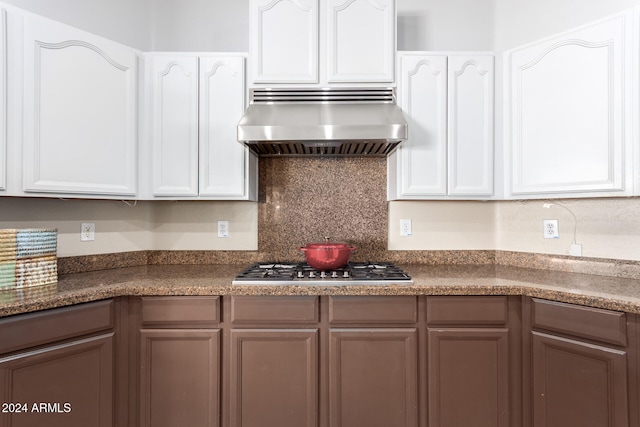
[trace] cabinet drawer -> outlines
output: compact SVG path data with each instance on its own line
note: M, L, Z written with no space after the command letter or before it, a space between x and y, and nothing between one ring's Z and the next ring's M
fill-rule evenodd
M19 315L0 320L0 354L19 350L109 329L114 328L114 300L105 300L103 301L81 304L73 306L42 311L41 312Z
M626 317L625 313L570 304L537 299L533 298L531 307L532 327L563 333L594 340L619 345L626 346Z
M215 296L196 296L192 297L181 296L177 297L142 297L142 324L148 326L174 325L183 326L189 325L196 326L203 326L220 323L219 297Z
M417 297L413 296L337 296L329 298L329 320L331 324L340 323L415 323L417 320Z
M427 298L427 323L430 325L499 325L506 324L508 315L507 314L508 308L506 296L434 296Z
M315 323L319 321L318 296L233 296L231 299L231 321L235 324L260 324L277 323L281 324L296 323Z

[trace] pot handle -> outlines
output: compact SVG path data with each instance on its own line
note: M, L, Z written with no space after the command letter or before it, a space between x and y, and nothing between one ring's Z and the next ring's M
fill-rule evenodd
M303 252L305 252L309 249L305 247L304 247L300 247L299 250Z

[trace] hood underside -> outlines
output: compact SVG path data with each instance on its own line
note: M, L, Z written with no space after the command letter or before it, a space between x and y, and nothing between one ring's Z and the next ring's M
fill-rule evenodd
M316 90L304 89L297 90L287 89L254 89L252 93L252 101L238 125L238 140L246 144L252 151L261 156L387 156L403 140L407 138L407 124L400 109L394 102L393 89L320 89Z

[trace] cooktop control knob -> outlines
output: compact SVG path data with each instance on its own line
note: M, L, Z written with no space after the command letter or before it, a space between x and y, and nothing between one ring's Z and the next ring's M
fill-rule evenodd
M331 275L332 278L337 278L338 276L337 272L335 271L333 271Z
M327 277L325 271L323 271L320 273L320 277L324 279L325 278Z
M304 273L302 271L298 271L297 273L297 277L300 278L304 278Z
M343 276L343 278L349 278L349 273L348 271L344 271Z
M314 271L311 271L309 274L309 278L315 278L315 276L316 276Z

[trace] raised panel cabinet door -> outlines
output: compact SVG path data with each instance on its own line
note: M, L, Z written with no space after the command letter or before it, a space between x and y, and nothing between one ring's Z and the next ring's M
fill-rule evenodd
M452 427L509 427L509 363L508 330L500 328L429 328L428 333L428 426L433 427L447 426Z
M255 83L318 83L318 0L251 0L250 7L250 39L251 81Z
M394 82L396 39L396 8L394 0L326 0L326 43L327 79L328 83L339 82Z
M493 196L494 118L494 56L452 56L448 57L448 194L464 196Z
M0 425L4 427L30 427L53 426L78 427L94 426L99 427L111 427L113 418L113 334L112 333L56 345L54 345L5 357L0 359L0 402L17 404L0 413Z
M245 56L207 56L200 58L200 167L199 195L225 199L242 199L248 197L249 165L249 150L237 141L237 124L244 112L245 100Z
M262 427L267 426L290 427L313 427L318 425L318 329L231 329L230 365L230 385L231 427Z
M507 189L512 196L563 193L569 196L577 193L610 192L621 195L630 194L631 176L631 137L635 119L632 115L632 96L628 89L632 86L634 50L633 13L620 14L554 37L505 52L506 77L507 83L505 88L506 122L505 134L510 162L511 188Z
M625 351L554 336L533 331L532 336L533 370L532 374L533 386L532 394L533 418L533 427L625 427L629 425L627 386L627 357Z
M418 380L417 357L417 331L413 328L391 329L364 328L362 329L330 329L329 358L329 414L331 427L365 426L370 427L414 427L418 425L417 402Z
M396 177L389 177L390 181L397 180L397 198L421 198L432 195L446 195L447 131L447 58L443 56L431 56L419 54L400 54L399 61L398 103L402 109L410 129L409 138L402 142L395 155L396 167Z
M6 11L0 8L0 191L6 190L7 164L7 130L6 126L7 120L7 66L6 57L7 59L6 28Z
M141 329L140 337L140 427L219 426L220 412L220 329Z
M189 56L185 57L175 57L160 55L146 56L147 68L147 77L151 83L152 135L152 148L153 192L154 196L198 196L198 58Z
M137 160L137 52L125 46L53 21L32 15L24 15L24 191L77 194L134 196L136 192Z

